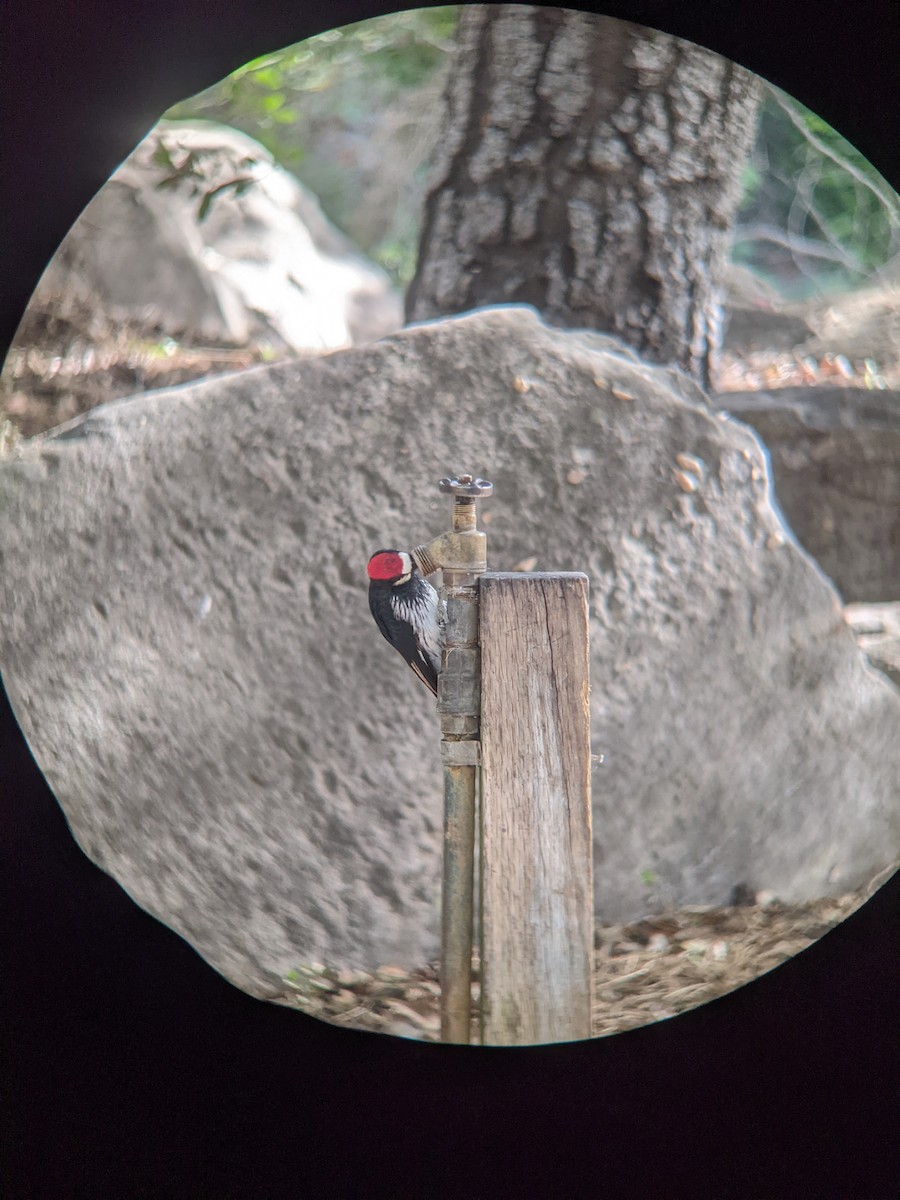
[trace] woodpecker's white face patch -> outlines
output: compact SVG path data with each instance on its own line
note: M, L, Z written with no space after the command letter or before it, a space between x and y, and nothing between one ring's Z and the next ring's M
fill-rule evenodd
M400 577L397 581L398 584L402 584L408 581L412 574L413 566L411 556L405 552L400 552L398 556L402 566L402 573Z

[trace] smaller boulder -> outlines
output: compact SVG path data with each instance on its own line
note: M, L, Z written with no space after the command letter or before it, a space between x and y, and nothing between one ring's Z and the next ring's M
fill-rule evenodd
M718 403L758 432L770 452L776 498L784 516L804 548L813 555L847 601L900 601L900 396L895 392L834 387L797 388L758 392L721 393Z
M110 320L176 337L240 346L262 341L281 351L309 352L328 351L374 340L402 325L401 300L391 289L388 275L369 260L325 218L315 198L291 175L277 164L262 145L238 131L211 122L162 122L151 131L85 209L42 278L29 309L42 306L42 296L58 297L80 289L95 292ZM34 324L26 310L22 330Z

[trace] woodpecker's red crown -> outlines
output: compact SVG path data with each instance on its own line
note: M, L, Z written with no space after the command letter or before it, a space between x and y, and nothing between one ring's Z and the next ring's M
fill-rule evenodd
M390 549L377 551L370 559L367 566L367 573L370 580L381 582L390 582L401 579L411 574L413 567L412 560L408 554L397 550Z

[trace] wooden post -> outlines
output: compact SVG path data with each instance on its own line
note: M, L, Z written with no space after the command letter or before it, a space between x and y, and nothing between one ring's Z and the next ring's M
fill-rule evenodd
M481 703L481 999L483 1044L519 1045L584 1039L591 1036L593 921L587 576L575 573L486 573L480 579Z

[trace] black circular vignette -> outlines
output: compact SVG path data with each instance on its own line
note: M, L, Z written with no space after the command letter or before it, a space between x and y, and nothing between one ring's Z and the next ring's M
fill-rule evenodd
M900 1174L891 1101L898 1075L900 877L896 876L858 911L805 952L736 992L672 1020L588 1043L518 1050L440 1047L338 1029L242 994L206 965L182 939L142 911L79 850L15 723L5 692L0 695L0 773L3 910L2 989L5 1196L253 1196L528 1197L625 1196L887 1198ZM81 209L165 109L256 55L331 27L391 9L347 0L324 7L248 0L215 10L196 0L145 0L128 7L103 3L7 10L3 155L6 281L0 331L4 352L39 274ZM755 70L801 100L847 136L896 186L896 67L889 59L900 29L889 4L769 0L747 5L646 1L601 4L598 10L698 41Z

